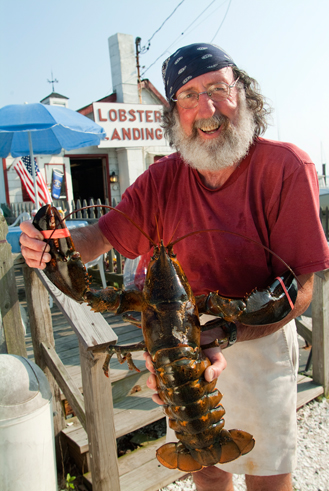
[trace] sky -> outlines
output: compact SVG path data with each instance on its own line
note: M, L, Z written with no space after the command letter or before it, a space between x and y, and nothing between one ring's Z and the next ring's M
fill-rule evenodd
M112 86L108 44L108 38L117 32L139 37L144 51L140 56L141 73L164 95L161 68L163 60L182 46L197 42L211 42L220 46L229 53L237 65L258 81L262 92L274 109L270 126L265 135L269 138L294 143L308 153L315 164L318 172L322 174L322 164L326 162L329 175L329 126L328 122L329 102L329 54L329 0L168 0L160 2L155 0L92 0L2 0L0 7L1 24L0 35L0 107L10 104L32 103L40 101L52 92L52 85L49 81L56 79L53 90L69 98L69 108L77 110L113 92Z

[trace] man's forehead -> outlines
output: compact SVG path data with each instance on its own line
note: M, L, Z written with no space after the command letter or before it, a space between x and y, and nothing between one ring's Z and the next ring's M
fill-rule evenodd
M206 73L194 78L190 80L177 91L177 95L187 90L193 89L198 90L202 86L206 88L211 85L215 83L220 82L231 83L233 80L233 71L231 67L225 67L219 70Z

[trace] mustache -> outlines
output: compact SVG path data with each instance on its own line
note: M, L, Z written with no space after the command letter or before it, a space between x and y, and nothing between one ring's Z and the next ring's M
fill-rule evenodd
M203 118L198 120L194 122L193 127L194 130L198 129L207 130L211 130L219 127L220 126L225 125L226 127L230 125L229 118L221 114L216 114L212 116L212 117L204 119Z

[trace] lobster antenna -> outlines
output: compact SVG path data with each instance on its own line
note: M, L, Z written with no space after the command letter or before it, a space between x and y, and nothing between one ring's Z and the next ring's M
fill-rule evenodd
M298 282L299 282L294 272L290 266L277 254L266 246L259 242L251 238L238 233L233 232L224 230L222 229L204 229L206 230L195 231L187 234L177 239L166 247L172 246L170 247L172 247L180 241L190 236L201 233L210 232L218 232L230 234L250 241L266 250L284 264L287 269L291 272Z
M120 210L117 209L108 205L90 205L73 211L68 214L62 219L60 221L61 224L70 216L74 213L86 209L93 208L97 207L108 208L117 212L124 216L127 219L147 238L154 247L157 247L157 245L146 232L141 229L130 217ZM40 263L41 264L43 256L45 252L46 245L50 242L55 231L55 228L49 237L46 242L46 244L41 256Z
M74 213L86 209L99 207L106 208L113 210L119 213L125 217L127 219L145 236L155 248L157 245L153 240L146 232L142 230L140 226L133 221L130 217L120 210L111 206L107 205L91 205L73 211L67 215L66 215L64 219L61 220L61 222Z
M181 220L179 220L175 228L173 233L167 246L166 245L167 249L169 246L173 246L173 244L177 242L177 241L173 243L170 242L172 241L174 234L175 236L176 231Z
M159 242L159 246L161 243L161 239L158 225L158 221L156 215L155 216L156 228Z
M53 234L55 233L56 229L54 229L50 235L47 240L44 248L40 259L40 263L38 264L41 264L42 260L43 257L46 249L46 247L49 243L52 238ZM61 222L63 221L62 219Z

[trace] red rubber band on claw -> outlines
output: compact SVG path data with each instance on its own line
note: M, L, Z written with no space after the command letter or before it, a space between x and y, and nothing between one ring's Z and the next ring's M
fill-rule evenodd
M69 237L71 236L68 228L62 228L64 229L49 230L41 231L41 234L47 239L51 238L52 239L56 239Z
M277 277L274 279L277 279L280 283L285 293L291 308L292 311L294 309L294 305L289 294L283 281L281 278L282 277Z

